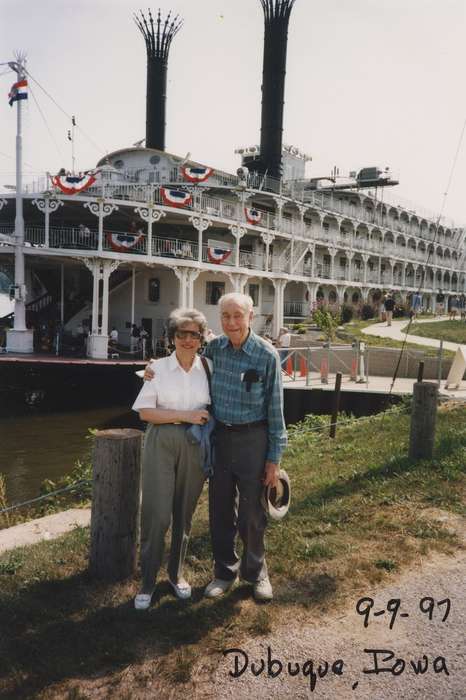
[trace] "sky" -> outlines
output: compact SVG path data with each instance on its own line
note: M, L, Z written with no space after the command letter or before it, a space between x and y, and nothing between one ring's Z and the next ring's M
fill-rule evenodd
M297 0L290 19L285 105L284 140L313 156L307 172L312 177L325 176L337 165L341 175L370 166L390 167L401 183L387 195L392 201L437 213L453 217L457 225L466 224L466 202L463 194L466 165L466 137L461 140L466 117L466 94L463 77L466 66L466 2L455 0ZM145 136L146 55L144 42L131 17L141 6L129 0L0 0L0 63L11 60L18 48L26 52L29 72L68 116L62 112L34 81L30 82L35 99L28 99L24 129L25 180L71 166L71 147L66 135L74 114L79 128L75 142L77 170L92 168L106 152L130 146ZM169 60L166 150L184 156L188 151L197 162L234 172L240 163L234 149L260 142L263 15L259 0L160 0L150 7L178 12L185 22L172 44ZM0 65L0 173L0 186L14 183L15 109L8 107L7 95L15 76Z

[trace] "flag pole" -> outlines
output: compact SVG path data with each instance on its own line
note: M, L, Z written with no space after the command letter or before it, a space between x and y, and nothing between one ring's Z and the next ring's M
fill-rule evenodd
M16 206L15 229L15 295L14 318L14 327L7 332L7 352L33 353L33 331L26 328L26 295L24 249L24 230L22 180L22 99L16 99L17 115L16 156ZM26 79L25 62L25 56L18 55L17 60L8 64L17 73L17 83Z

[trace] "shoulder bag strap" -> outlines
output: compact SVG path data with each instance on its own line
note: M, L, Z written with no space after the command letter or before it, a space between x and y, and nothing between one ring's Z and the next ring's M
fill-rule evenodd
M204 356L201 356L200 358L206 373L209 387L209 392L211 395L211 374L209 366L207 360Z

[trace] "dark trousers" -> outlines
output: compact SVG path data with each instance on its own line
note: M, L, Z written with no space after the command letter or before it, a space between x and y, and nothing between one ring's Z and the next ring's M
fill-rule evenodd
M267 577L267 569L265 560L264 535L267 519L261 503L262 483L268 443L267 425L261 425L234 431L217 426L213 436L214 444L214 472L209 482L209 512L215 577L224 580L233 580L239 571L244 580L253 583ZM241 561L236 552L235 543L238 532L243 544L243 553Z

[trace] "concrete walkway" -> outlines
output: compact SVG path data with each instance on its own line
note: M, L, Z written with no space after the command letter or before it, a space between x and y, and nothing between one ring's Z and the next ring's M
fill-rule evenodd
M365 334L385 338L390 338L401 341L405 340L406 336L402 329L408 325L409 319L405 319L399 320L393 320L391 326L387 326L386 322L375 324L365 328L361 331ZM426 346L439 348L440 344L440 340L409 334L407 337L407 342L413 343ZM443 341L443 348L455 352L461 347L466 357L466 344L460 344L447 341ZM418 320L414 322L419 324L446 321L449 317L445 316L426 320ZM459 324L464 324L464 321L455 321Z
M90 523L90 509L82 509L74 508L68 510L47 516L14 526L0 531L0 555L9 550L19 547L32 545L44 540L49 540L54 539L72 530L77 527L87 527Z

